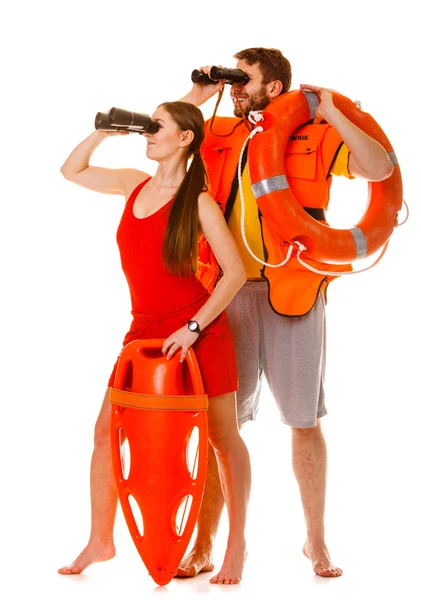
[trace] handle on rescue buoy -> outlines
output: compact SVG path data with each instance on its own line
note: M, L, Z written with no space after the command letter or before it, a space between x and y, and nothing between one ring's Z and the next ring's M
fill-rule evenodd
M133 359L128 347L133 348L136 353L136 360L148 360L152 358L162 362L165 368L167 360L161 352L165 339L146 339L144 340L136 340L127 345L120 356L119 363L119 368L116 373L114 388L124 390L125 386L125 377L128 368ZM199 395L204 394L203 384L197 359L193 349L189 348L186 355L186 361L191 379L193 393ZM177 361L181 351L177 351L170 361ZM180 376L182 366L175 363L174 368L180 366ZM151 351L156 353L154 358L151 354Z

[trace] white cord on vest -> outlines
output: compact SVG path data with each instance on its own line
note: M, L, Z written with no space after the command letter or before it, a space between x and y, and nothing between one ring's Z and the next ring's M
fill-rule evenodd
M298 241L293 242L298 246L299 250L297 252L297 260L307 269L317 274L326 275L328 276L349 275L357 274L371 269L378 263L385 253L389 243L389 239L384 245L381 253L372 265L363 269L356 271L339 271L331 272L319 270L307 264L300 256L302 252L306 250L306 247Z
M273 267L280 267L285 265L289 261L294 247L290 244L285 260L278 264L271 264L263 261L257 256L253 252L250 247L246 238L245 225L245 203L242 182L242 176L241 169L243 154L248 141L253 138L255 134L263 131L263 126L258 126L254 129L253 129L245 141L242 148L240 155L237 172L238 172L238 177L239 189L241 204L241 230L242 238L246 248L251 256L262 265ZM248 118L252 123L256 124L256 122L264 120L263 116L260 111L250 111Z
M409 208L405 200L403 199L402 198L403 203L405 206L406 211L406 215L405 219L401 222L396 222L395 226L396 228L402 225L408 220L409 216Z

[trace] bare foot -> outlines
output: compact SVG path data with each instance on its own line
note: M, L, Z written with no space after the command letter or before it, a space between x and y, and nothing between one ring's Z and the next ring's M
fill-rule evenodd
M211 547L205 548L199 548L194 546L190 553L182 560L176 572L175 577L193 577L202 572L209 572L213 570L214 566Z
M245 562L247 557L247 553L245 549L245 545L233 545L233 547L226 551L222 567L219 573L210 579L210 583L215 584L221 584L228 585L240 583Z
M307 539L306 541L303 550L304 555L311 560L314 572L321 577L337 577L341 576L343 572L342 569L335 567L332 563L326 546L322 543L320 546L312 545Z
M59 574L69 575L82 573L89 565L98 562L107 561L115 556L115 548L113 543L105 545L106 544L95 542L90 542L70 566L63 567L58 570Z

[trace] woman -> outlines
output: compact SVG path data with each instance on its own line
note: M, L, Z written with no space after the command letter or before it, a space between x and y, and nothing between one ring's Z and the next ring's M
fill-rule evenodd
M210 583L235 584L241 580L246 553L244 533L251 478L249 454L237 428L235 392L237 388L237 376L233 341L224 310L245 281L245 271L235 243L228 229L221 211L213 199L205 190L205 168L199 151L205 131L201 110L186 102L168 102L159 106L152 117L160 126L155 134L143 134L147 139L147 157L159 163L155 176L133 169L110 169L90 166L89 161L95 149L108 136L122 133L95 131L75 148L60 169L66 179L97 192L124 195L127 202L116 234L123 268L130 290L133 319L131 327L124 340L123 346L136 338L166 338L161 351L169 359L180 350L180 360L184 360L189 347L193 345L199 364L209 404L208 415L209 441L215 451L229 518L228 542L222 568ZM111 559L115 554L113 533L118 497L113 474L110 446L110 405L108 389L97 420L91 467L91 534L88 544L72 564L59 570L60 574L78 574L92 563ZM209 240L224 274L210 295L194 274L197 267L197 242L201 232ZM108 383L112 387L116 365ZM214 564L207 564L203 570L211 571ZM187 171L189 157L193 159Z

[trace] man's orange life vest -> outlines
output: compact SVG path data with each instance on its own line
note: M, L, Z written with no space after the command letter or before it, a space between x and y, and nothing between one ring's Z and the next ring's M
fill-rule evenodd
M343 142L337 132L328 124L305 124L294 131L290 137L285 150L285 166L290 188L301 205L309 209L326 209L328 205L331 180L330 171ZM242 147L250 132L242 120L230 117L216 117L213 122L211 132L210 120L206 124L205 137L201 150L209 180L209 191L224 213L237 170ZM302 316L311 310L319 290L325 290L327 284L335 277L316 274L306 269L297 260L294 253L285 266L278 268L263 266L261 274L269 283L269 302L274 311L284 316ZM266 263L279 264L286 256L288 245L282 241L270 222L260 213L261 229ZM202 237L199 243L199 267L198 276L208 289L212 290L219 273L219 266L206 240ZM320 270L338 271L351 270L350 265L331 265L308 259L307 263ZM248 161L254 161L252 140L248 152Z

